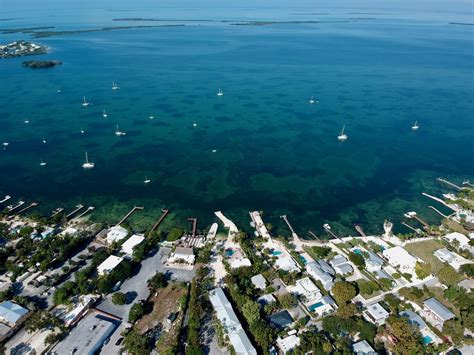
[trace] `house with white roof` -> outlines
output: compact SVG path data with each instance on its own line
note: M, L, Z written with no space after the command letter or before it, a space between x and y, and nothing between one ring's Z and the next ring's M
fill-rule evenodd
M311 262L306 264L306 270L309 275L315 279L315 280L320 281L324 288L324 289L329 291L332 287L333 283L333 277L329 274L322 270L318 263L314 262Z
M314 303L312 304L308 304L306 305L309 311L315 313L317 317L319 317L327 315L332 313L338 309L338 307L335 301L331 296L327 295L321 298Z
M266 280L263 276L262 274L260 274L253 276L251 279L251 281L256 288L262 290L263 290L266 288L267 284Z
M354 354L359 355L377 355L377 353L366 340L362 340L352 345L353 351Z
M138 235L134 234L123 243L121 248L121 252L123 252L126 256L131 258L133 255L133 251L136 246L142 243L145 239L146 238L142 235Z
M319 289L309 277L305 277L301 279L295 281L295 286L287 286L287 290L299 296L303 297L309 302L311 302L320 299L322 295Z
M414 257L403 248L399 246L397 246L390 248L383 251L384 258L387 258L389 264L394 267L399 269L402 272L407 273L414 274L415 264L416 266L417 259Z
M193 265L195 261L195 257L193 248L189 247L176 247L175 252L171 253L167 261L168 263L177 264L182 263L186 264Z
M465 259L456 253L450 251L446 248L442 248L435 251L434 254L439 260L448 264L452 266L454 269L459 270L460 266L468 262L469 261Z
M353 272L353 268L348 262L347 258L341 255L336 255L333 259L329 260L329 262L337 274L341 275L345 275L352 274Z
M453 232L443 236L443 238L451 243L453 243L453 241L456 241L459 245L459 247L463 249L468 248L471 246L469 244L470 240L466 235L456 232Z
M284 338L278 337L277 340L277 344L282 353L285 354L290 351L294 348L300 345L300 338L294 334L293 334Z
M109 273L123 261L123 258L112 255L105 260L97 267L98 274L101 276Z
M228 336L229 340L233 347L236 354L241 355L258 355L256 350L250 341L235 313L222 288L217 288L209 292L210 301L216 313L217 317L224 329L224 333Z
M381 325L385 323L385 320L389 317L389 313L378 303L376 303L366 307L366 309L363 313L364 318L368 321L372 323L377 325Z
M271 240L271 238L270 234L263 221L259 212L258 211L254 211L249 213L252 220L252 224L255 228L256 230L256 234L261 236L265 239L267 240Z
M113 242L117 242L127 237L128 233L127 229L124 228L118 225L111 227L107 233L107 235L106 240L108 244L112 244Z
M277 260L275 261L275 265L280 269L290 272L299 272L300 268L296 261L289 255L287 255L284 253L277 256Z

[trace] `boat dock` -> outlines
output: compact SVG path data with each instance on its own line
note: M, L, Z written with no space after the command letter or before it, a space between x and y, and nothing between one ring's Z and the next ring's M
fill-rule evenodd
M84 216L88 213L94 210L96 208L93 206L89 206L87 209L77 216L72 219L75 220L79 219Z
M64 210L64 208L60 208L62 207L58 208L55 208L57 209L53 210L51 215L50 218L52 218L59 214L60 212L61 214Z
M324 224L323 227L326 231L329 234L334 238L340 240L342 243L342 240L333 232L332 232L331 228L328 224Z
M83 208L84 208L84 205L80 204L79 204L75 206L75 210L74 210L70 213L67 215L66 216L67 220L68 219L77 213Z
M418 234L422 234L422 231L420 229L416 229L409 225L405 222L402 222L400 223L414 232Z
M441 178L437 178L437 182L438 181L447 185L457 190L462 190L462 187L459 186L445 179Z
M143 210L145 208L143 207L135 206L123 217L117 225L118 226L120 225L128 219L135 211L139 210Z
M1 201L0 199L0 204L5 202L11 199L11 196L10 195L6 195Z
M427 206L436 212L440 215L445 218L449 218L449 216L445 215L440 211L434 207L432 206Z
M25 202L25 201L20 200L17 205L12 205L7 207L6 209L8 213L10 213L19 208L26 203Z
M363 230L361 226L359 225L355 225L355 228L358 233L363 237L366 237L366 235Z
M148 236L150 236L152 232L156 230L162 222L167 215L168 215L169 211L168 209L162 209L162 214L155 224L152 227L148 233Z
M294 242L297 246L301 245L301 242L299 237L291 225L288 220L287 215L281 215L280 218L284 220L290 230L291 231Z
M196 234L197 224L197 218L190 217L189 219L188 217L188 221L192 222L192 232L191 237L194 238L195 238Z
M440 203L447 207L456 212L456 209L450 206L443 200L437 197L430 195L426 193L422 192L422 195Z
M15 215L19 215L34 207L38 205L38 203L36 202L32 202L31 204L27 206L15 213Z

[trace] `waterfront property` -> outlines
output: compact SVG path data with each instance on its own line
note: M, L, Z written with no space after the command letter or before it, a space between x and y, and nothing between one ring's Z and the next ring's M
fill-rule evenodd
M107 233L106 240L108 244L112 244L113 242L117 242L127 237L128 233L127 229L124 228L119 225L118 225L111 227Z
M194 253L193 248L187 247L176 247L176 249L170 255L167 261L167 263L172 264L186 264L193 265L195 261L195 257Z
M383 255L388 259L389 264L398 269L402 272L412 274L414 275L414 271L417 259L414 257L403 248L399 246L395 246L397 247L390 248L383 251Z
M120 251L126 255L126 257L131 258L133 255L134 248L142 243L145 239L144 235L140 235L134 234L123 243Z
M110 255L107 259L102 262L97 268L97 271L99 275L104 275L109 273L119 265L123 260L123 258L118 256Z
M0 303L0 341L2 341L9 336L22 324L29 314L29 310L21 306L14 302L8 300Z
M439 260L448 264L452 266L454 269L459 270L462 264L469 263L469 261L465 259L456 253L450 251L446 248L442 248L435 251L434 254Z
M210 301L213 307L217 317L224 329L224 331L227 335L237 355L257 355L257 352L253 346L241 325L230 303L221 288L217 288L209 292Z

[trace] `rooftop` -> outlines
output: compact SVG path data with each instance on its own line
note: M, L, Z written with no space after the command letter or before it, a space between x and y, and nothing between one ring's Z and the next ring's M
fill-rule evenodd
M381 320L386 318L390 315L389 314L379 303L377 303L367 306L367 311L372 317L375 321Z
M107 233L107 241L108 243L112 243L118 241L119 241L124 238L128 235L128 230L118 225L110 228L110 229Z
M279 329L285 328L287 326L293 323L293 320L291 316L288 311L284 310L273 314L268 317L268 319L272 325Z
M358 355L363 354L374 355L378 354L375 351L366 340L364 340L353 344L353 352Z
M123 258L112 255L111 255L97 267L97 270L100 276L111 271L118 265L122 262Z
M300 338L293 334L284 338L277 338L277 343L282 352L285 353L289 351L297 346L299 346L300 342Z
M455 317L455 316L451 311L435 298L431 298L423 302L426 308L427 308L432 312L434 313L440 318L444 321L446 321Z
M23 316L29 312L28 309L25 308L11 301L5 301L1 303L0 304L0 319L10 324L15 325Z
M138 245L144 241L145 237L142 235L136 235L134 234L123 243L122 246L121 251L128 255L132 255L134 247Z
M256 275L251 278L251 282L256 286L254 287L261 289L265 289L267 283L265 279L262 274L257 274L259 275Z

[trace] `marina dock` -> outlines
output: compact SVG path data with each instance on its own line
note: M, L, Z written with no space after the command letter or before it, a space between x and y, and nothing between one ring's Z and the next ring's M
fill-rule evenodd
M79 219L84 216L88 213L94 210L96 208L93 206L89 206L87 209L77 216L72 219L75 220Z
M70 213L66 215L67 220L68 219L77 213L83 208L84 208L84 205L80 204L76 205L74 210Z
M197 222L197 218L190 217L189 219L188 217L188 221L192 222L192 238L195 238L196 234Z
M168 209L162 209L162 214L155 224L152 227L149 231L148 234L148 236L150 236L152 232L156 230L162 222L167 215L168 215L169 211Z
M145 208L143 207L135 206L123 217L117 225L117 226L120 225L128 219L135 211L139 210L143 210Z
M438 181L447 185L459 191L463 188L445 179L441 178L437 178L437 182Z
M0 204L5 202L11 199L11 196L10 195L6 195L1 201L0 199Z
M430 195L426 193L422 192L422 195L427 197L431 199L440 203L449 208L455 212L457 210L447 204L445 201L437 197Z
M7 207L6 209L8 213L10 213L14 211L19 208L25 204L25 201L20 200L17 205L12 205Z
M366 235L363 230L361 226L359 225L355 225L355 228L358 233L363 237L366 237Z
M38 203L36 202L32 202L31 204L25 207L19 211L13 214L18 215L19 215L34 207L38 205Z
M60 208L62 207L58 208L55 208L57 209L53 210L51 215L50 218L52 218L59 214L60 212L61 214L64 210L64 208Z
M436 212L440 215L445 218L449 218L449 216L445 215L440 211L434 207L432 206L428 206L428 207Z

